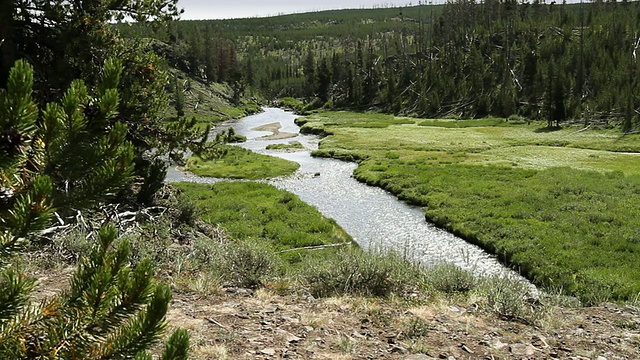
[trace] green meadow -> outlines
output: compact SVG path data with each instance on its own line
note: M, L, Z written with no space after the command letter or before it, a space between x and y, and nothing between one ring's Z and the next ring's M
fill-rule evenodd
M640 292L640 156L640 137L636 135L621 136L620 130L600 129L583 130L579 125L550 130L541 122L518 122L504 119L464 120L419 120L375 114L340 112L323 112L299 119L304 130L332 134L324 139L315 155L357 160L361 163L354 175L358 180L384 188L404 200L424 207L427 220L481 246L539 285L578 296L589 304L605 300L626 300L635 298Z
M222 178L245 179L251 180L271 178L281 176L289 175L296 171L299 167L297 163L275 157L259 154L237 146L227 145L223 147L223 154L220 158L206 159L196 156L192 156L187 163L186 170L200 176Z
M302 201L295 195L266 184L251 182L222 182L214 184L178 183L174 184L187 199L195 203L204 221L214 225L222 226L232 238L266 244L275 252L281 252L283 257L290 262L298 262L308 255L326 254L326 250L313 252L307 251L289 251L297 248L323 245L351 243L352 239L334 220L323 217L318 210Z

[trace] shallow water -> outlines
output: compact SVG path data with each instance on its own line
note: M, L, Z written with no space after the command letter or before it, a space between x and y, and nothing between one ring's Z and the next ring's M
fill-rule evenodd
M300 134L294 138L274 140L265 140L260 137L271 135L270 132L250 130L262 125L278 122L282 125L280 132L299 133L299 127L293 122L297 115L275 108L265 108L262 113L224 124L216 129L225 129L232 126L237 133L247 137L247 142L239 145L254 151L294 161L300 164L299 170L291 176L273 179L265 182L294 193L307 203L316 207L324 215L334 219L344 230L348 232L361 247L371 249L394 249L426 265L448 262L473 271L476 275L503 274L511 276L520 276L499 263L494 256L489 255L478 247L459 238L426 222L423 211L417 207L406 204L382 189L365 185L350 177L357 164L337 160L311 157L310 151L318 148L319 139L317 136ZM188 181L209 183L219 181L219 179L202 178L172 168L167 177L167 181ZM288 143L296 140L304 145L307 150L294 152L278 150L266 150L266 145L278 143Z

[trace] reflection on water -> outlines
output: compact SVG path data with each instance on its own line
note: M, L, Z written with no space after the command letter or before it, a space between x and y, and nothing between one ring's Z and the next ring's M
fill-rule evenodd
M294 138L274 140L265 140L260 138L272 133L250 130L262 125L278 122L282 125L280 131L298 133L299 129L293 122L297 115L274 108L264 108L265 112L225 124L220 129L232 126L238 134L246 136L248 141L240 145L254 151L294 161L300 164L299 170L291 176L269 180L268 183L296 194L305 202L314 206L324 215L332 218L351 235L358 244L364 248L390 248L407 255L426 265L449 262L470 270L479 275L501 273L516 274L508 270L495 259L476 246L468 243L457 237L426 222L423 211L417 207L408 205L380 188L368 186L350 177L357 164L330 159L316 158L310 157L310 151L317 148L319 140L316 136L301 134ZM168 175L168 181L214 182L219 180L202 178L183 173L174 169ZM297 140L308 150L291 152L265 149L268 144L288 143Z

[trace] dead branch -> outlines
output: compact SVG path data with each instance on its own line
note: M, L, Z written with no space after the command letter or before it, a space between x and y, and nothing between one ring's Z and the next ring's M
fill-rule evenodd
M217 321L211 318L208 318L207 316L206 320L211 323L220 327L221 328L226 330L228 328Z
M62 230L64 230L69 228L72 226L69 224L66 225L56 226L45 229L40 232L40 236L45 236L56 233Z
M346 246L353 244L350 242L344 242L346 243L332 244L316 246L299 247L297 248L284 250L277 252L280 253L284 253L301 250L318 250L335 247Z
M567 135L571 135L583 132L587 130L591 127L591 124L589 124L589 125L582 129L576 131L569 134Z

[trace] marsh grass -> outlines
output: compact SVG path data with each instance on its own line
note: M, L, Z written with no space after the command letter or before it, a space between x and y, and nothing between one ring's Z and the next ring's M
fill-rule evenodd
M273 251L289 250L301 247L347 243L352 241L351 237L332 220L324 217L314 208L300 200L297 196L269 185L250 182L222 182L211 185L188 183L178 183L174 185L182 191L184 196L193 201L203 214L202 218L208 223L224 227L231 237L238 239L253 239L269 245ZM287 253L285 257L294 262L299 261L305 254Z
M305 148L300 142L296 141L292 141L287 144L271 144L266 146L267 151L268 150L294 150L303 149Z
M503 124L493 119L466 124L466 120L433 120L426 126L406 124L372 129L349 125L349 117L341 113L318 113L303 119L307 126L322 128L333 135L322 140L317 155L357 160L360 165L353 174L355 178L368 184L382 187L408 202L425 207L426 218L437 225L481 246L540 285L552 288L563 288L567 295L580 297L586 305L606 300L630 300L640 292L640 273L636 268L640 258L640 215L637 210L640 202L640 135L621 136L616 130L584 130L569 126L550 132L537 132L538 123L512 125L510 120ZM356 114L352 121L359 122L369 114ZM379 121L376 115L371 121Z
M265 179L293 174L299 167L298 163L270 156L259 154L237 146L225 146L226 153L221 158L211 159L203 159L197 156L189 158L186 169L195 174L201 176L220 178L247 179L252 180L261 179Z
M514 126L504 118L483 118L481 119L455 120L433 119L425 120L420 122L418 126L428 126L448 128L459 128L476 127L499 126Z

